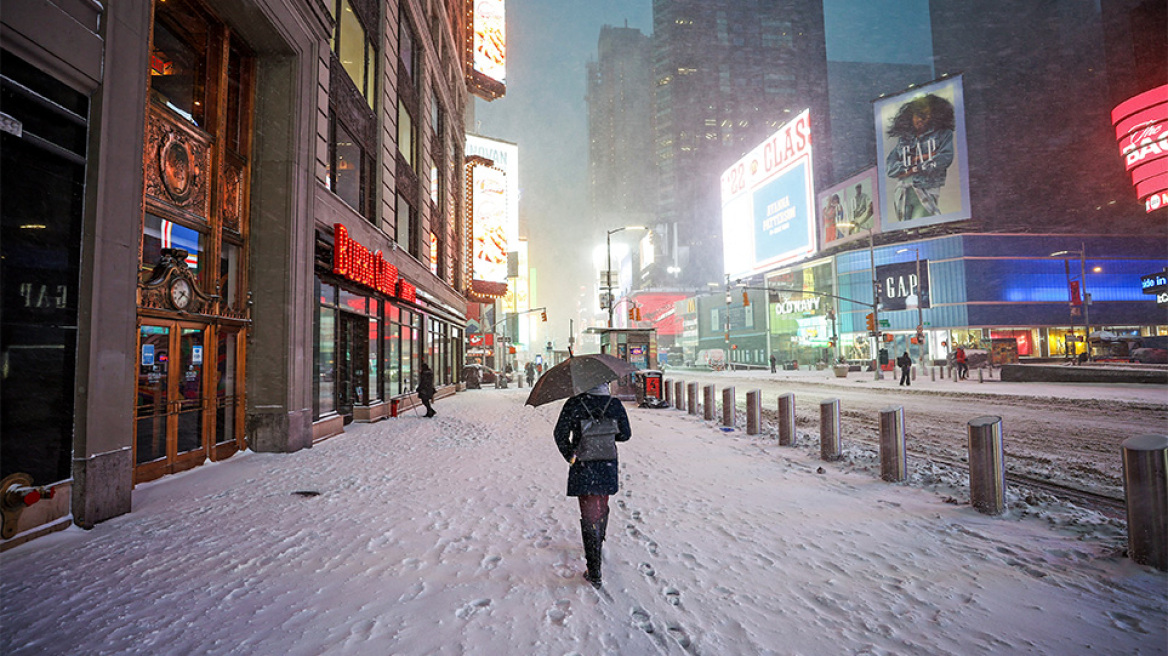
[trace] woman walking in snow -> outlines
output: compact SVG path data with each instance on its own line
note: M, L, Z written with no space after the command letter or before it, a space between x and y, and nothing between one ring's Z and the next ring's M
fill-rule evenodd
M605 383L570 398L565 402L554 429L554 436L557 447L570 466L567 485L567 495L577 497L581 515L581 531L587 567L585 578L596 587L601 586L601 545L604 541L609 513L608 497L618 492L618 463L615 442L626 442L632 435L626 411L620 400L609 395L609 385ZM594 448L594 442L586 445L582 435L584 422L603 419L613 420L615 434L600 438L601 442L608 440L614 442L608 447Z

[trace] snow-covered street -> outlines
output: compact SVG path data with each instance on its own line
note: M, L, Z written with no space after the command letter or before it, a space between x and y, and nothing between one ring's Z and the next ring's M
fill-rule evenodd
M1012 491L1007 515L991 518L969 508L961 475L918 462L907 485L883 483L870 453L846 441L844 462L819 462L815 428L801 425L799 447L779 447L772 437L728 432L681 411L629 408L634 438L621 448L621 492L613 498L602 593L583 582L577 503L564 496L566 469L550 434L561 403L524 407L527 389L478 390L439 400L433 421L410 414L375 424L351 425L344 434L293 454L247 453L135 488L132 512L85 531L74 527L11 549L0 556L3 654L554 654L1164 654L1168 648L1168 575L1124 558L1125 538L1115 521L1051 500L1035 502Z

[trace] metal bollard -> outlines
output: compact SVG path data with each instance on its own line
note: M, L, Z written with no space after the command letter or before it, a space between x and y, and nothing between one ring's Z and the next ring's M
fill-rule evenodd
M749 435L756 435L760 433L761 417L761 390L756 389L747 392L746 397L746 433Z
M711 384L703 387L703 418L706 420L714 420L716 416L715 386Z
M970 490L971 504L979 511L986 514L1001 514L1005 508L1005 486L1002 435L1002 418L997 416L982 416L968 422L968 441L970 476Z
M936 382L936 374L937 370L936 367L930 367L931 381L932 382Z
M904 415L903 406L890 406L880 411L880 450L881 478L886 481L893 482L899 482L904 481L907 475L907 467L904 428Z
M672 388L673 388L671 379L664 379L662 382L662 386L663 400L667 407L673 407Z
M978 370L978 380L979 384L984 382L983 375L983 371L980 367Z
M681 410L686 408L685 399L685 385L684 381L674 381L674 398L676 403L675 408Z
M688 414L693 415L697 415L698 413L697 392L698 388L698 383L694 382L690 382L687 386L687 406Z
M841 455L840 430L840 399L827 399L820 402L820 425L821 459L828 461L840 460Z
M722 426L727 427L734 428L736 417L736 394L734 385L722 389Z
M916 381L917 377L917 371L918 367L914 365L911 369L911 373L910 380L912 381Z
M1149 434L1126 439L1121 444L1124 475L1124 483L1128 528L1128 555L1134 562L1154 567L1162 571L1168 571L1168 435Z
M780 446L793 446L796 440L795 419L795 396L789 392L778 396L778 438Z

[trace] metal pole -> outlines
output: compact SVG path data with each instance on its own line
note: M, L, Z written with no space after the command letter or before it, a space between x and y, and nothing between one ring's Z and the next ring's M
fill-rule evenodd
M793 446L796 440L795 419L795 396L789 392L778 396L778 437L780 446Z
M755 435L759 434L761 421L761 390L756 389L747 392L746 397L746 433L749 435Z
M612 231L606 232L606 251L607 261L605 274L606 290L606 303L608 307L608 317L607 328L613 328L613 305L611 271L611 237Z
M881 478L886 481L893 482L900 482L905 480L907 473L904 426L904 415L903 406L890 406L880 411L880 448Z
M734 428L736 419L736 393L734 385L722 389L722 425L725 427Z
M840 429L840 399L827 399L820 402L820 425L821 459L827 461L839 460L841 456Z
M879 300L879 288L875 266L874 249L874 224L869 232L870 265L872 270L873 312L874 325L876 334L873 337L874 348L872 354L872 359L875 364L874 369L874 380L883 380L883 376L880 365L878 352L880 347Z
M694 382L690 382L687 386L687 405L686 407L689 415L697 415L698 413L697 393L698 387L698 383Z
M970 492L971 504L979 511L986 514L1001 514L1005 507L1005 486L1002 437L1002 418L997 416L982 416L968 422L968 443L970 474Z
M733 371L733 367L730 346L730 329L731 325L730 318L730 277L728 273L726 276L726 302L725 331L724 335L725 341L725 354L727 371Z
M1081 272L1081 290L1083 305L1083 311L1085 327L1085 351L1087 355L1087 362L1091 360L1089 336L1090 336L1089 303L1089 296L1086 289L1085 248L1085 242L1081 242L1080 258Z
M1168 435L1149 434L1127 439L1121 444L1124 473L1124 483L1128 528L1128 553L1132 560L1138 563L1151 566L1163 571L1168 571Z
M714 420L716 416L715 386L711 384L703 387L703 416L705 420Z
M918 335L923 337L924 333L923 327L922 288L922 282L920 270L920 265L919 248L913 248L916 255L917 298L918 320ZM925 353L925 343L918 343L919 351L918 358L923 364Z

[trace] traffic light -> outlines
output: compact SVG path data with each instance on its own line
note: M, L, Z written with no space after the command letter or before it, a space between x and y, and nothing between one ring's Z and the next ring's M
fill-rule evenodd
M541 311L541 318L542 322L547 322L547 312L545 311Z
M641 321L642 319L641 315L641 311L639 307L634 307L633 310L635 319L633 320L637 321Z
M868 332L874 334L876 330L875 319L874 313L868 313L866 316L866 323Z
M635 308L631 307L627 309L627 316L629 321L631 322L636 320L635 317Z
M749 297L748 296L748 292L744 290L742 293L743 305L745 307L749 307L750 305Z

